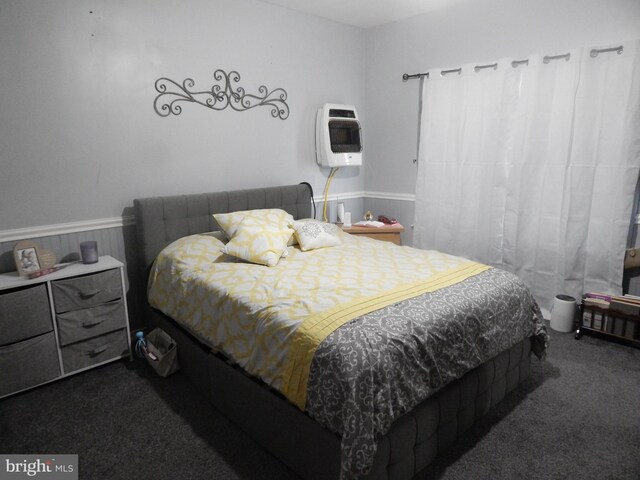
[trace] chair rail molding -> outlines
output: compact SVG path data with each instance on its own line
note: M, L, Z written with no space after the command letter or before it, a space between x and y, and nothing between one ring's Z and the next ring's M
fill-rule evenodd
M370 191L365 191L363 196L367 198L372 198L381 199L402 201L415 202L415 194L401 193L388 192Z
M72 222L23 228L0 231L0 243L19 240L74 233L113 228L120 228L135 224L135 220L133 216L124 216Z
M131 216L114 217L55 224L14 229L0 231L0 243L5 242L44 237L49 236L60 235L112 228L121 228L127 226L135 225L135 219L132 214ZM363 198L373 198L378 199L413 202L415 199L415 194L371 191L350 191L352 192L333 193L328 196L328 201L338 201ZM320 202L324 201L324 196L320 195L315 195L314 202Z

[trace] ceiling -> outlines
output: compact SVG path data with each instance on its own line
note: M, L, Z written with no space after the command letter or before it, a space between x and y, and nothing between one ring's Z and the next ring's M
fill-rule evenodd
M279 5L293 10L333 20L339 22L365 28L372 27L400 20L417 15L440 9L452 4L460 0L261 0L269 3Z

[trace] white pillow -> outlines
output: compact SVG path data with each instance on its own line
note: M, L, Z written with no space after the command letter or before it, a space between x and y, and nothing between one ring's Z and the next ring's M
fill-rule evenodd
M247 216L237 226L234 237L220 250L224 253L249 262L268 266L272 267L277 265L287 248L287 243L293 232L289 227L265 222L259 218Z
M320 248L336 246L342 244L342 239L340 238L341 230L338 226L332 224L311 219L290 222L290 226L295 230L295 235L302 250L305 251Z

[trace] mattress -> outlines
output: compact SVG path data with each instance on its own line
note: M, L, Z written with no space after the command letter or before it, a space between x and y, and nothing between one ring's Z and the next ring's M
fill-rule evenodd
M514 275L458 257L343 234L341 245L304 252L292 245L275 268L250 264L222 254L223 237L215 233L189 235L170 244L161 252L151 270L148 295L150 304L174 319L213 350L219 350L250 373L271 385L322 425L342 437L341 478L357 478L368 471L376 451L376 443L394 421L447 384L528 337L534 337L533 353L543 354L545 334L541 313L527 288ZM305 348L309 335L300 335L311 324L321 324L314 346ZM291 371L303 371L297 377Z

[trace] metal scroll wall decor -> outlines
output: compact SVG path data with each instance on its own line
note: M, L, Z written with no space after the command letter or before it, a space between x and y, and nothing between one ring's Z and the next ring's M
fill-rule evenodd
M280 87L270 91L262 84L258 89L258 94L252 94L246 93L244 88L237 85L240 80L239 72L233 71L227 73L219 68L213 75L216 82L208 91L194 91L195 83L191 78L185 79L181 85L168 78L159 78L155 83L155 88L159 95L155 98L154 107L157 114L163 117L171 115L179 115L182 111L182 102L195 103L214 110L223 110L229 107L237 111L244 111L261 106L271 107L271 117L285 120L289 115L289 108L286 102L288 93Z

